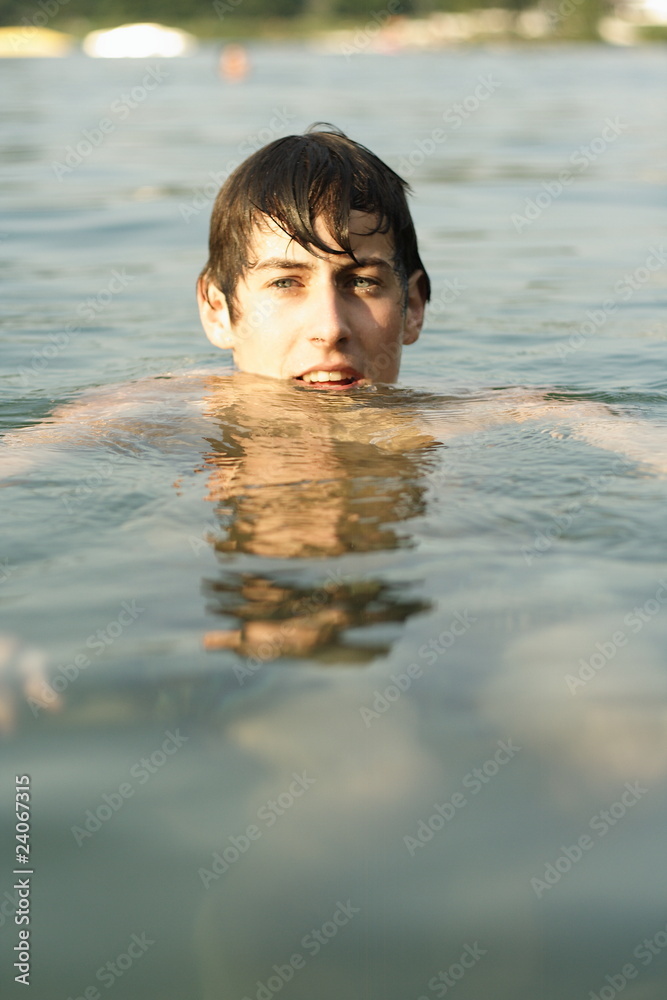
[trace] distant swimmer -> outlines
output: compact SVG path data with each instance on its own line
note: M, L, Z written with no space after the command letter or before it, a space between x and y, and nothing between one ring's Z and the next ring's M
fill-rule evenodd
M237 43L231 43L223 47L220 55L219 66L219 73L222 78L231 82L236 82L242 80L248 75L250 68L250 64L246 49L241 45Z

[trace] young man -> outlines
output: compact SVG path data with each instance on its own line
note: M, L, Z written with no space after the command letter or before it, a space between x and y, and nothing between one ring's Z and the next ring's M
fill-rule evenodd
M370 151L330 125L277 140L253 154L230 175L220 191L212 212L208 259L197 286L200 315L207 336L218 348L231 348L237 369L251 377L270 377L272 386L341 394L370 384L394 382L398 377L403 346L417 341L430 293L430 282L419 254L415 230L406 199L407 183ZM421 422L415 413L411 417L432 440L442 440L504 422L545 418L555 428L569 427L570 433L604 449L619 452L660 472L667 471L663 430L647 422L627 419L594 402L547 399L543 391L520 388L477 394L467 402L464 420L448 409ZM113 434L115 429L151 440L152 409L166 404L166 397L192 411L217 410L218 402L211 403L211 371L162 379L146 378L125 386L93 391L54 412L49 423L6 436L6 444L34 446L2 457L2 474L11 475L40 461L34 445L74 444ZM399 427L406 417L383 410L381 429L361 428L390 449L412 438ZM357 436L360 415L351 409L348 417L350 440ZM215 392L229 400L237 389L232 378ZM260 402L246 383L241 391L251 408ZM160 447L166 445L165 433L159 434Z
M414 343L419 335L431 286L418 252L416 235L406 198L407 184L377 156L329 125L323 132L310 128L305 134L280 138L252 155L234 171L220 190L212 213L208 261L197 283L201 321L211 342L221 348L232 348L235 363L241 371L288 380L312 389L340 391L373 382L392 383L398 376L403 346Z

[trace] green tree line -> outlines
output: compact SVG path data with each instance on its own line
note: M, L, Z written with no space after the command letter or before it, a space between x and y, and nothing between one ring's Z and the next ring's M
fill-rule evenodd
M190 0L109 0L102 6L95 0L0 0L0 25L43 23L46 16L51 26L65 28L70 24L110 25L141 21L153 21L175 25L210 24L213 29L217 23L222 34L233 29L233 22L273 22L277 20L308 23L361 22L384 9L385 0L208 0L201 2ZM458 11L473 8L500 6L518 9L534 5L535 0L401 0L399 12L411 16L425 16L434 11Z

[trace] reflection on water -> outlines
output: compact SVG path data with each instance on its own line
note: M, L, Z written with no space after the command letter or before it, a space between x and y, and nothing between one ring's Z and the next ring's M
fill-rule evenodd
M320 663L365 663L390 651L389 642L371 642L362 635L354 640L345 635L346 630L387 622L402 622L415 613L427 610L431 605L427 602L402 598L399 587L385 585L381 581L363 580L341 583L329 580L318 587L304 589L283 580L245 574L234 576L228 572L225 580L205 581L205 589L210 599L207 610L219 614L233 614L243 623L238 629L209 631L204 640L207 649L233 649L257 662L267 662L282 656L316 656Z
M353 574L342 580L335 570L304 588L302 560L319 560L348 553L387 551L413 544L408 521L426 510L424 474L436 444L418 425L416 411L399 391L387 388L333 396L286 387L269 379L241 376L207 380L206 410L220 428L202 467L220 531L209 538L221 561L221 577L203 581L209 612L235 617L241 624L238 628L208 632L204 642L209 649L232 649L263 662L286 655L317 656L323 662L363 663L388 652L390 644L367 639L363 626L402 621L431 605L402 594L400 585ZM237 570L239 554L254 556L261 567L253 572L251 558ZM269 572L270 561L282 561L281 567ZM355 629L356 640L347 636L348 629Z
M171 64L165 84L65 179L56 180L50 162L138 82L132 61L12 60L0 65L13 105L2 112L15 160L2 176L8 219L0 246L6 298L14 312L3 340L3 427L30 425L88 385L104 398L73 425L51 423L36 463L21 469L2 493L1 608L0 724L9 735L0 758L4 865L0 872L0 981L12 1000L26 992L12 978L14 777L32 775L34 1000L104 997L137 1000L555 1000L663 1000L667 993L664 831L667 820L667 604L661 603L667 546L664 477L572 438L552 421L493 422L520 397L488 386L555 386L563 402L594 398L665 427L665 338L653 336L664 311L664 269L657 271L563 359L558 352L662 241L665 63L661 49L494 49L334 60L302 49L256 46L250 85L222 107L213 51ZM296 130L321 117L336 122L396 165L427 144L447 109L474 92L482 73L501 82L494 95L413 170L413 207L437 302L419 342L404 353L404 387L331 396L257 379L167 375L219 364L196 325L192 288L206 242L206 185L284 105ZM630 127L519 235L510 216L551 187L571 155L616 115ZM80 307L108 288L112 268L132 277L127 288L83 326ZM110 983L97 974L127 952L134 934L155 943ZM142 609L118 635L121 607ZM153 372L166 377L118 387ZM181 206L204 205L184 221Z
M34 434L43 446L52 430L61 450L13 484L18 509L44 517L71 548L61 554L67 602L76 592L78 640L60 661L29 646L10 646L3 722L16 730L4 767L39 781L40 813L34 836L45 893L34 921L42 944L35 975L57 984L57 996L79 998L136 933L155 942L122 984L124 1000L265 1000L269 990L291 1000L415 1000L439 995L451 972L460 1000L569 1000L601 987L618 958L664 927L663 837L666 773L664 638L657 567L617 559L637 497L644 503L661 484L615 456L554 437L538 422L504 422L526 392L496 391L451 395L387 388L330 396L251 377L193 375L146 382L112 395L117 406ZM42 582L28 565L36 625L57 623L56 562ZM121 444L112 474L74 505L79 476ZM664 974L656 961L629 1000L662 1000ZM561 522L546 548L530 542L575 501L579 514ZM566 678L607 657L581 691ZM140 612L119 631L118 606L136 598ZM652 544L665 533L661 507L652 505ZM583 503L594 463L599 464L595 502ZM21 611L21 576L5 591ZM39 701L47 677L56 690L55 701ZM648 522L631 530L634 554ZM54 513L58 489L71 500ZM110 591L101 616L93 602ZM462 955L472 962L459 982ZM606 581L596 562L616 572ZM446 447L428 429L445 431Z

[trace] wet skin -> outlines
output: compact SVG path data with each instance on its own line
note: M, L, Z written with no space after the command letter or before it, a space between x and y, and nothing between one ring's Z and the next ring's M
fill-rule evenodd
M253 265L238 281L233 321L223 294L213 285L199 289L200 316L208 338L218 347L232 349L235 363L241 371L296 382L304 387L336 392L373 382L392 383L398 377L402 347L417 340L423 323L425 303L420 286L421 270L409 276L407 292L395 268L392 238L386 233L371 233L376 219L367 213L353 211L350 215L351 242L358 264L348 254L314 254L297 243L266 217L256 228L252 248ZM326 243L335 247L335 240L320 221L314 227Z

